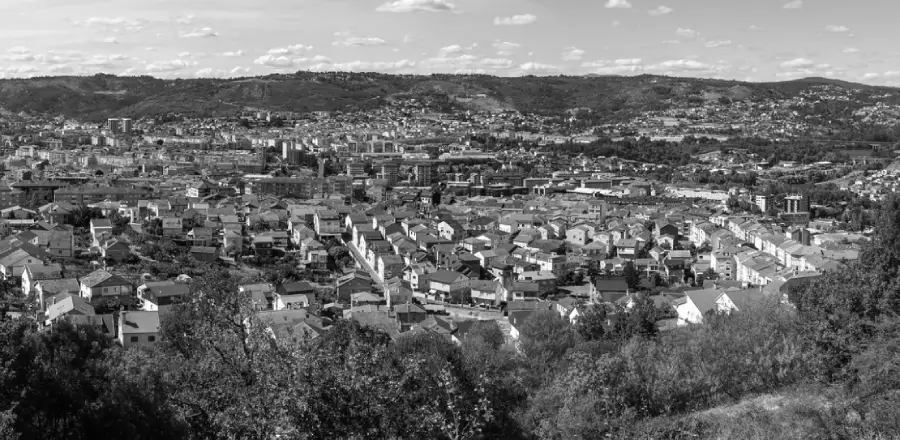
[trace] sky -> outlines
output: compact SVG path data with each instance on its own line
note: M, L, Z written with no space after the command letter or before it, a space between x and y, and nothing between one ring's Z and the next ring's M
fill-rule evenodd
M110 74L149 75L164 78L234 77L299 71L376 71L388 73L483 73L503 76L611 74L634 75L644 73L757 81L776 81L813 76L823 76L871 84L900 86L900 55L894 18L900 15L900 2L889 0L565 0L0 0L0 77Z

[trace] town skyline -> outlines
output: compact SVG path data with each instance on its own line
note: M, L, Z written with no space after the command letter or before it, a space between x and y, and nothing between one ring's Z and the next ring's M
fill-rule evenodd
M590 2L498 1L485 4L469 0L430 0L302 1L264 0L250 4L228 0L160 0L141 3L82 0L12 0L0 5L1 78L91 74L148 75L162 78L239 77L299 71L371 71L402 74L479 73L501 76L542 75L623 75L652 74L765 82L811 77L825 77L876 85L900 86L900 52L890 47L888 18L900 9L888 2L857 2L852 8L828 1L770 1L748 4L702 0L684 2L611 0Z

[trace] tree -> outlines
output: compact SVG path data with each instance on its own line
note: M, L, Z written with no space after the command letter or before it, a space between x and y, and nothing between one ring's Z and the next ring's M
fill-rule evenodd
M639 274L634 266L633 262L629 261L625 265L623 269L623 273L625 277L626 282L630 289L634 290L638 288L640 282L640 278Z

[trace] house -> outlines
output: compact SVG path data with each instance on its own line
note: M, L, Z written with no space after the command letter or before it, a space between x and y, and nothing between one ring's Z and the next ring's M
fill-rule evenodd
M701 323L706 313L716 310L716 302L723 291L716 289L707 289L705 290L694 290L685 292L685 297L679 300L674 303L676 312L678 316L677 325L682 326L689 324Z
M565 241L573 245L580 246L585 246L588 242L590 237L593 232L591 228L585 225L579 225L566 231L566 237Z
M244 242L243 237L241 234L235 231L225 231L223 235L223 248L224 252L228 253L232 253L239 254L243 253Z
M193 258L200 262L213 262L219 258L219 248L215 247L203 246L194 246L190 248L190 252Z
M56 279L51 279L39 280L34 283L34 291L40 310L46 310L47 303L46 301L48 298L63 294L79 295L80 289L80 285L77 279L73 278L60 278Z
M637 241L634 239L628 239L624 238L617 241L615 245L618 257L628 260L632 260L636 258L637 254Z
M341 277L337 280L337 301L344 303L350 303L351 295L355 293L366 292L370 292L373 287L373 281L369 276L360 272L357 272Z
M397 321L401 328L401 331L407 331L414 325L421 323L426 320L428 316L425 310L417 305L413 304L400 304L393 307L393 310L396 317Z
M556 292L557 277L553 272L545 271L527 271L521 273L518 280L520 281L536 283L538 287L538 291L539 295L544 295L551 294Z
M318 237L333 236L339 236L342 232L340 221L340 217L336 211L332 210L320 210L316 212L314 219L314 228Z
M59 258L70 258L74 257L74 250L75 246L74 241L74 235L71 231L51 230L49 240L47 246L47 253L51 256Z
M521 334L520 329L537 310L523 310L521 311L513 311L509 312L508 317L510 325L509 335L512 340L517 341Z
M0 273L4 278L8 280L21 277L25 266L31 264L43 264L48 259L46 253L42 250L28 243L22 243L14 247L0 253Z
M102 269L99 269L81 278L80 296L90 301L94 296L101 297L111 296L130 295L133 293L134 289L131 282L117 275L112 274Z
M161 219L162 223L162 228L163 236L168 237L181 237L183 230L183 226L182 219L177 217L165 217Z
M95 309L84 299L75 295L66 294L51 297L47 305L47 309L45 313L46 319L45 325L51 325L59 319L65 316L81 315L86 316L95 316Z
M159 337L160 325L159 312L153 311L132 311L126 312L122 311L119 316L118 342L125 348L147 346L155 344Z
M250 297L251 302L256 310L273 310L274 308L275 297L276 293L273 285L268 283L258 283L254 284L246 284L238 287L239 292L246 294Z
M470 298L469 278L458 272L446 270L438 270L428 276L429 284L429 293L435 297L445 301L456 302L467 302Z
M463 225L455 220L452 219L443 221L438 224L438 230L440 237L450 241L459 242L466 238L467 232Z
M386 280L395 277L402 276L405 265L403 258L398 255L382 254L378 257L377 266L378 276L383 280Z
M590 296L593 303L613 303L628 295L630 290L628 285L624 276L608 276L598 275L592 280Z
M101 255L106 259L113 260L117 262L124 261L131 253L130 245L127 243L115 238L113 239L102 240L100 244Z
M173 281L162 281L158 282L148 282L142 285L137 288L137 296L141 303L141 310L148 311L157 311L163 316L168 313L172 305L187 299L190 293L190 286L184 283L180 283Z
M21 284L23 295L27 296L32 293L32 289L37 281L42 280L58 279L62 278L62 267L58 264L45 265L40 263L38 264L31 264L25 265L21 278Z
M108 219L95 218L90 220L90 231L94 241L94 243L99 243L104 235L108 236L112 236L112 222Z
M482 304L491 306L498 305L501 301L502 298L498 295L499 282L495 280L472 280L469 282L470 286L470 293L472 301L478 304Z
M314 302L310 300L310 295L304 294L293 294L291 295L276 293L273 306L276 311L292 309L304 309L309 307Z
M208 247L213 244L213 236L211 228L201 227L195 227L187 234L189 240L191 240L194 246L199 246Z

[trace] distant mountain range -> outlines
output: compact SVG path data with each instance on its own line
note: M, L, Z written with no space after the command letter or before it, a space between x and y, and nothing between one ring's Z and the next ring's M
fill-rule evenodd
M642 111L665 108L684 102L700 103L729 100L786 99L814 86L828 85L855 91L854 96L863 102L872 97L889 93L898 94L898 89L870 86L823 78L808 78L776 83L755 83L721 80L680 78L646 75L628 77L620 76L498 77L483 75L393 75L373 73L298 73L234 79L187 79L165 80L149 77L122 77L107 75L84 77L46 77L0 80L0 107L8 111L46 114L97 120L112 116L142 117L174 113L197 116L232 115L244 110L261 109L285 111L346 110L376 108L390 100L424 96L443 106L495 111L512 110L549 114L558 114L570 109L589 108L610 116L626 116Z

